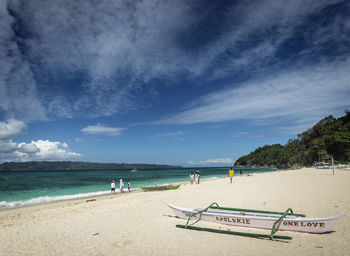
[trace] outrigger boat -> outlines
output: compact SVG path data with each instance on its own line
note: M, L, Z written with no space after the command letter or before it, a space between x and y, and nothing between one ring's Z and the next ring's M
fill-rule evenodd
M174 212L178 218L187 219L186 225L176 225L176 227L181 228L221 233L244 236L275 239L293 239L288 236L276 236L275 232L280 230L313 233L322 233L326 232L333 227L336 222L346 214L340 214L332 217L320 218L308 218L303 214L299 214L293 213L292 209L288 209L284 212L277 212L245 209L221 207L216 203L213 203L205 209L191 209L179 207L166 203ZM261 234L256 234L230 231L196 227L192 225L189 225L190 220L199 220L234 226L253 228L267 229L271 230L271 235Z
M171 185L155 186L150 186L142 187L140 188L144 191L151 191L168 190L174 190L179 188L181 184L177 185L172 185L171 183Z

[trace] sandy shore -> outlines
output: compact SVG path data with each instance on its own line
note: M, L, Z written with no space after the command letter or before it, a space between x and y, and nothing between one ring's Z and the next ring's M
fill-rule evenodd
M230 184L228 178L202 182L200 185L183 184L178 190L157 192L138 192L108 195L32 206L0 211L0 236L1 246L0 255L153 255L312 255L350 255L350 170L336 170L333 176L331 170L316 170L312 167L299 170L259 174L249 177L234 177L234 183ZM290 207L296 212L303 213L310 217L325 217L343 213L348 214L332 228L332 232L324 234L311 234L281 231L276 234L292 236L293 240L284 242L185 230L176 228L175 224L185 224L184 220L176 218L171 210L161 202L163 200L182 207L205 207L214 201L222 206L283 211ZM195 225L201 226L228 229L236 231L270 233L264 230L231 227L209 223L200 222Z

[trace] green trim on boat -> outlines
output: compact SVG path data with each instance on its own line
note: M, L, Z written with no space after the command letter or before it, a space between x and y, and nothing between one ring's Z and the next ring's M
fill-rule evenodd
M205 212L214 205L217 205L218 208L219 206L218 204L214 202L215 203L213 203L209 206L208 207L201 210L190 215L187 221L186 226L190 225L189 224L190 219L194 216L201 213Z
M291 240L292 238L293 237L285 236L278 236L274 235L276 232L276 226L287 214L301 216L305 217L305 215L301 214L293 214L292 208L288 208L284 213L280 213L268 211L257 210L243 209L233 208L221 207L215 202L214 202L207 207L190 215L189 216L186 225L177 225L175 226L179 228L190 229L200 231L206 231L210 232L228 234L242 236L259 238L280 239ZM240 211L264 213L275 214L281 214L280 218L277 219L274 223L270 235L261 234L253 233L238 232L223 230L197 227L189 225L189 222L192 217L198 214L200 214L207 211L209 209L221 209L235 211Z
M213 206L208 207L211 209L212 209L230 210L231 211L248 212L260 213L273 214L283 215L285 213L283 212L268 211L262 210L244 209L240 208L231 208L225 207ZM301 214L293 213L292 209L289 209L292 211L286 215L291 215L295 216L306 217L306 215L305 214Z

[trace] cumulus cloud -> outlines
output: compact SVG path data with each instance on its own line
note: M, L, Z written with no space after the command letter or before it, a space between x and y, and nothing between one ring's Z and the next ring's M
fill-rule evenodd
M81 154L70 151L67 143L57 142L59 141L54 142L47 140L41 140L33 141L29 143L22 142L18 143L12 140L15 136L19 135L24 132L27 127L25 123L22 121L11 119L6 122L0 122L0 160L5 161L20 161L43 160L70 160L78 158L82 156Z
M15 120L13 119L9 119L11 120L7 120L7 122L0 122L0 140L4 140L12 138L20 134L27 128L26 124L22 121Z
M101 124L96 124L98 125L90 125L80 130L85 134L97 134L113 136L118 136L122 134L122 132L126 130L126 128L122 128L112 127L105 126Z
M29 143L19 143L14 151L6 157L10 157L12 160L21 161L40 161L47 160L45 161L62 160L73 160L83 156L81 154L69 151L69 147L66 143L58 142L54 142L47 140L36 140L38 141L33 141ZM3 158L6 156L1 156Z
M229 165L233 164L233 159L229 158L214 158L212 159L203 160L197 161L189 161L188 164L191 165L209 165L213 164L215 165L220 164L224 164Z
M34 143L33 142L29 144L23 143L24 142L20 143L19 143L17 147L17 151L22 153L29 154L34 154L40 152L40 148Z
M23 142L19 143L13 142L11 139L6 141L0 141L0 147L1 145L0 154L0 159L4 161L41 161L46 160L50 161L55 160L73 160L83 156L81 154L70 151L68 146L66 143L58 142L54 142L47 140L39 140L28 143Z
M74 159L82 156L81 154L69 151L68 147L69 148L67 143L63 142L54 142L47 140L40 140L36 141L32 141L29 145L33 150L37 149L34 153L35 157L39 159L52 160L61 160Z
M13 140L0 140L0 155L3 154L7 154L15 152L17 148L17 143L12 141Z

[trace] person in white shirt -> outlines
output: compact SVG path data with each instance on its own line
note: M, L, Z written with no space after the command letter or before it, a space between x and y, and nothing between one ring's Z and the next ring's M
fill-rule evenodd
M192 172L189 177L190 177L190 184L193 185L194 181L194 175Z
M123 193L124 191L123 190L124 184L121 178L120 180L120 192Z
M112 180L111 187L111 193L115 193L115 182L116 181Z

